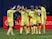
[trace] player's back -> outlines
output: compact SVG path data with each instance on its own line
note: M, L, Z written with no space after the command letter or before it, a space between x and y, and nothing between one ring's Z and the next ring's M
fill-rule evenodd
M11 20L12 22L13 18L13 13L17 11L15 10L8 10L7 13L7 17L9 22Z
M42 17L45 17L46 15L46 9L43 7L41 7L41 13Z
M19 12L21 13L22 19L24 19L28 17L28 15L25 11L21 10Z
M35 11L30 10L29 13L29 15L33 18L35 18Z
M47 10L43 7L41 7L41 11L43 15L46 11Z
M35 9L35 13L37 17L38 16L39 17L41 13L41 10L39 9Z

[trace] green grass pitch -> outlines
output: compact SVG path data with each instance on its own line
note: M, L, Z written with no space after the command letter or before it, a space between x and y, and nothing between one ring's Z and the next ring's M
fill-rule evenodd
M7 30L2 30L4 29L0 28L0 39L52 39L52 30L46 30L46 34L36 35L31 35L33 34L26 35L24 31L22 35L19 35L19 30L14 30L15 36L9 35L11 36L7 36L7 34L6 36Z

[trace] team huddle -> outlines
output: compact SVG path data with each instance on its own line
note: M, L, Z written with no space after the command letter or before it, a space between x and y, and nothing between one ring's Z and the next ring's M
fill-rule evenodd
M38 34L45 33L45 29L46 17L46 11L45 7L41 6L41 5L33 7L35 6L31 5L29 10L28 8L27 10L27 7L25 7L22 5L23 6L18 5L17 7L15 6L9 8L11 9L7 10L7 16L8 20L7 18L9 28L7 34L7 35L11 35L9 34L14 35L13 31L14 23L13 17L13 13L18 12L20 13L22 18L20 24L20 34L24 33L23 32L23 26L24 26L26 34L30 34L30 30L31 31L31 34ZM29 27L29 25L32 25L31 30ZM42 27L42 33L41 30L41 25ZM30 22L29 19L28 18L30 18ZM16 9L15 10L15 8L16 8Z

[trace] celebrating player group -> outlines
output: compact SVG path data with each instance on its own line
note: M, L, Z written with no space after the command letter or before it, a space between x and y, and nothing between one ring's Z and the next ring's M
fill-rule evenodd
M15 35L13 31L14 23L13 17L13 13L18 12L20 13L22 18L20 24L20 34L23 34L23 26L24 26L26 34L31 34L29 33L34 34L43 34L41 33L45 34L45 29L46 17L46 11L45 7L41 6L43 5L35 6L35 8L32 4L30 7L30 9L26 9L28 8L26 7L22 5L23 6L17 5L19 6L14 6L9 8L11 9L7 10L7 18L9 19L7 19L9 27L7 34L7 35L11 35L9 34L14 35ZM32 26L30 30L29 25L31 25ZM28 18L30 18L30 22L29 19Z

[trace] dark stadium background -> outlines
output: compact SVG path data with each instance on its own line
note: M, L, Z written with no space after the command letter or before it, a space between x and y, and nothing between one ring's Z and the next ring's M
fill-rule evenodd
M3 16L6 16L7 10L10 6L15 5L19 5L17 4L23 5L29 8L30 5L34 5L35 7L35 5L44 4L46 5L47 13L48 11L47 15L50 15L48 16L52 15L52 0L0 0L0 27L4 26L3 25Z

